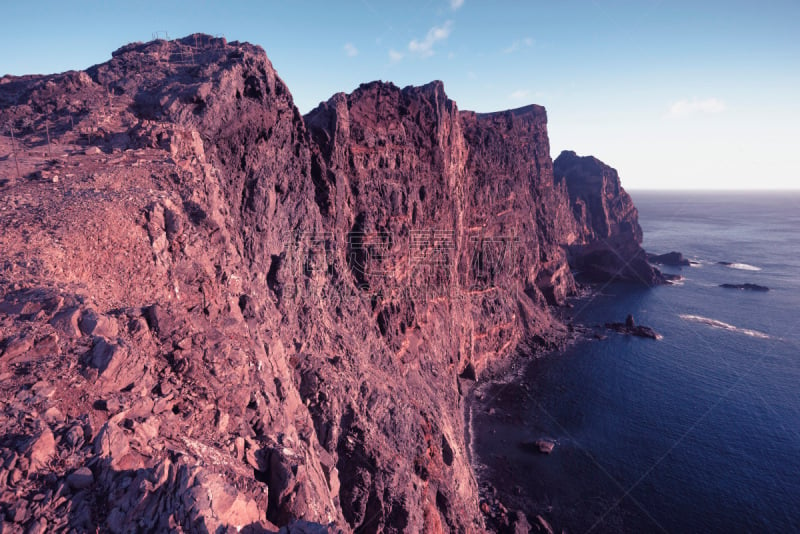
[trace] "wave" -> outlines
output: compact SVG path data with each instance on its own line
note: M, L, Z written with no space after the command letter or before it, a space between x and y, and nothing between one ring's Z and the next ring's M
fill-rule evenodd
M711 327L744 334L753 337L763 339L771 339L768 334L755 330L737 327L733 325L724 322L709 318L695 315L685 314L680 314L679 317L685 320L697 322Z
M744 263L743 263L718 262L722 265L726 267L739 270L754 271L759 271L762 269L756 266Z

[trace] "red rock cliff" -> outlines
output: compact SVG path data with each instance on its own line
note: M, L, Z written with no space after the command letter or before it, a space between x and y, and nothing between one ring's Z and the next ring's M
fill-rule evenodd
M580 240L569 247L572 263L592 279L599 281L619 279L645 285L653 285L664 282L660 272L647 262L646 255L641 247L642 230L638 222L638 212L627 192L622 187L617 171L593 156L580 157L571 151L563 151L553 164L556 182L566 187L573 212L580 234Z
M181 40L130 44L88 71L0 80L0 119L16 136L3 138L2 182L0 300L1 439L0 506L7 520L22 528L126 531L136 529L236 528L299 531L302 519L350 532L476 532L484 527L464 436L462 388L491 363L504 360L522 342L549 345L564 333L546 306L561 303L575 287L565 253L614 237L636 241L635 210L615 207L612 181L600 180L603 201L595 201L596 184L554 179L544 109L536 106L492 114L460 113L439 82L402 89L379 81L333 97L303 118L262 49L196 34Z

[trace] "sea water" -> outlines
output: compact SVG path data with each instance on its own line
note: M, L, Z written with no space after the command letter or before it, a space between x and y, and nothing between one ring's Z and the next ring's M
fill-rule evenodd
M597 285L593 296L575 300L571 320L601 332L600 324L625 320L627 313L664 336L658 341L607 333L607 339L580 341L561 352L533 360L515 380L480 385L485 400L472 414L474 460L480 480L494 484L504 502L524 510L531 518L540 513L558 529L579 532L800 532L800 221L800 193L675 193L633 192L632 197L639 210L645 249L658 254L678 250L697 265L662 270L683 276L679 284L648 289L622 284ZM551 438L558 444L549 456L535 452L529 444L539 438ZM720 288L722 283L754 283L771 288L767 293Z

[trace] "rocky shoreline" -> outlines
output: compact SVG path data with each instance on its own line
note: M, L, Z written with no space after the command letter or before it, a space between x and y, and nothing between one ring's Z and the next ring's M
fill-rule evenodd
M491 417L506 417L503 406L497 406L493 397L481 392L487 388L516 388L527 394L530 390L525 378L526 369L538 358L558 358L574 344L584 342L592 343L603 342L606 338L604 331L611 331L626 335L656 340L663 337L650 327L636 324L631 314L623 322L592 325L575 323L569 318L572 304L568 303L558 314L567 327L557 343L547 347L528 346L515 352L510 359L487 368L482 377L466 392L465 421L469 422L476 413L484 413ZM487 466L482 462L490 462L494 460L471 457L471 462L476 473L483 511L488 526L496 532L558 532L558 525L564 515L576 512L555 506L541 507L539 502L527 500L524 489L495 486L496 481L481 475ZM545 457L557 450L560 442L545 433L517 443L519 449L525 454ZM590 300L598 286L585 285L580 287L580 296L574 297L580 301ZM469 434L470 425L466 425L467 431L467 442L472 450L474 437ZM525 524L520 521L521 516L526 519L529 530L516 526ZM609 518L611 524L620 518Z

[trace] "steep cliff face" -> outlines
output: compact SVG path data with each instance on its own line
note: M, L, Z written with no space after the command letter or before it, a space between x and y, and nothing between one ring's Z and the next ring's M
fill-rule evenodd
M0 215L0 352L2 416L0 509L18 527L126 530L184 528L302 528L296 518L357 532L477 531L484 527L464 436L462 388L492 363L502 361L521 342L551 346L564 332L546 308L575 290L565 251L581 259L599 242L611 241L622 255L642 236L614 173L600 180L553 176L544 109L534 106L493 114L460 113L439 82L404 89L378 82L335 96L303 118L261 48L195 34L180 40L128 45L88 71L0 80L0 121L11 126L16 139L2 138L1 187L5 203Z
M617 171L593 156L581 157L571 151L563 151L554 162L554 172L556 183L565 186L579 231L579 240L569 248L572 263L592 279L600 281L619 279L647 285L652 285L665 282L660 272L649 264L641 247L642 231L638 221L638 213L630 197L622 187Z
M474 240L480 236L507 235L516 238L518 267L515 277L520 280L527 295L541 308L543 295L550 304L562 304L567 295L574 291L575 287L562 245L574 243L579 237L564 188L554 186L553 169L548 140L546 112L541 106L530 106L519 109L487 114L463 112L461 116L469 149L469 178L472 194L468 207L469 229Z
M527 327L551 339L554 328L534 283L539 249L528 250L529 242L518 239L528 231L536 244L536 232L528 181L514 183L521 177L515 174L497 188L488 180L474 179L477 159L470 160L470 150L456 105L446 97L441 82L403 89L377 82L364 85L349 95L339 94L307 115L305 120L320 152L330 198L328 216L358 294L354 297L367 306L398 376L411 387L396 401L424 414L423 431L403 428L406 422L391 422L392 434L423 436L429 451L421 454L404 441L392 445L403 458L415 458L413 468L425 486L436 487L436 505L447 529L474 528L479 519L474 518L475 488L466 453L458 376L474 378L488 363L509 354ZM315 415L321 422L336 417L328 406ZM523 291L527 279L534 299ZM490 216L496 210L501 220Z

